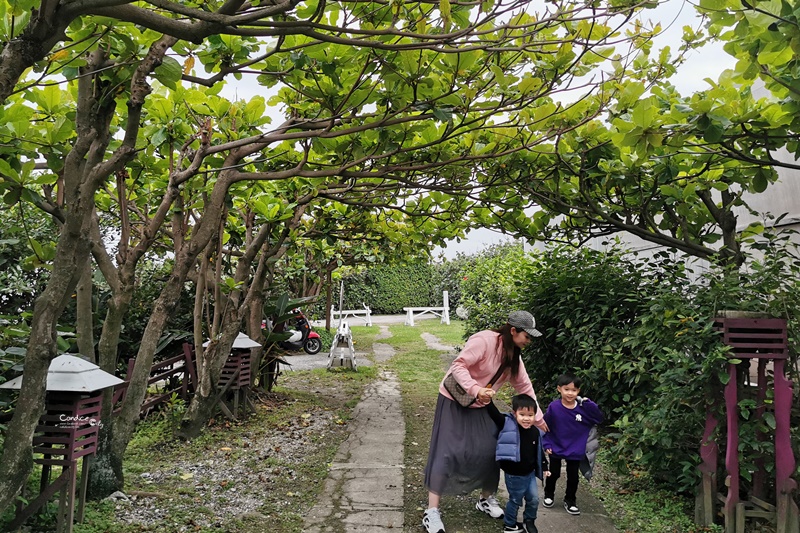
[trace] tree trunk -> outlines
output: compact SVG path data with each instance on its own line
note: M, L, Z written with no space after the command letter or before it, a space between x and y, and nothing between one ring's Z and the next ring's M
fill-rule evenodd
M94 212L94 195L104 178L118 166L124 166L134 153L125 146L121 146L113 164L104 163L103 158L110 139L109 126L115 110L113 99L104 99L95 90L93 74L97 65L106 61L101 51L90 54L84 70L88 75L81 78L78 85L77 136L72 149L65 159L64 168L64 223L60 232L50 279L41 296L35 302L25 362L24 378L13 417L5 436L3 454L0 460L0 513L10 506L32 469L32 438L44 405L47 374L50 363L57 353L57 322L70 299L89 260L92 219Z
M111 443L113 436L114 419L103 419L98 438L98 446L97 453L91 458L87 494L88 499L99 500L104 498L115 492L124 488L123 464L122 457L112 453Z
M218 385L222 369L231 352L233 343L240 330L242 319L242 310L238 307L236 299L224 303L226 310L222 319L223 328L218 340L212 340L203 352L202 357L198 357L197 364L198 386L180 426L178 433L180 437L188 440L197 437L213 415L215 410L218 396ZM218 306L223 303L217 302Z
M52 275L45 290L35 303L30 336L25 361L24 378L14 413L5 435L3 454L0 460L0 504L0 513L13 503L15 496L32 470L32 438L44 406L47 375L50 363L57 354L56 335L56 324L76 286L82 265L88 258L89 243L81 235L80 218L76 216L68 219L60 236Z
M115 423L113 412L113 387L104 390L101 416L102 426L99 431L97 454L90 464L88 488L87 496L92 499L101 499L124 487L124 479L122 467L123 457L114 453L112 445ZM129 308L134 290L133 277L126 266L118 277L120 281L115 294L110 298L98 347L100 366L105 371L114 374L116 366L119 339L124 318Z
M76 292L76 324L77 344L79 353L87 358L93 363L97 363L97 360L94 343L94 335L93 328L94 320L92 299L93 297L93 273L91 261L87 261L86 266L78 284Z
M176 268L155 303L149 320L142 337L132 374L129 378L129 386L119 414L116 418L111 443L112 449L111 453L118 457L123 457L126 449L139 418L140 409L146 393L150 371L158 342L178 302L188 268L181 268L177 266L185 261L192 263L194 258L181 257L176 263Z
M213 338L197 362L198 387L181 425L179 436L186 439L194 438L202 429L213 414L217 399L217 392L220 373L230 353L234 341L241 328L242 320L261 288L261 283L251 283L243 300L241 289L234 290L225 298L221 293L216 303L218 321L223 325L218 339ZM243 284L250 276L252 264L259 253L270 259L281 254L281 245L288 235L290 228L296 227L305 209L300 207L291 221L287 221L283 234L283 238L271 247L266 243L271 232L269 225L262 226L257 236L248 244L244 254L238 260L234 278L238 284ZM267 261L263 258L259 263L259 270L255 277L265 276Z
M172 273L156 301L141 340L127 393L115 423L114 434L112 438L112 453L122 458L139 417L139 411L145 396L151 367L159 340L178 302L189 272L194 266L198 256L204 250L216 231L225 201L229 184L223 173L218 179L212 192L210 201L206 203L203 216L195 227L192 240L183 241L183 247L177 251Z
M178 433L179 437L186 440L191 440L199 436L208 422L214 415L217 409L216 392L216 387L206 395L196 392L192 399L188 410L186 416L182 419Z

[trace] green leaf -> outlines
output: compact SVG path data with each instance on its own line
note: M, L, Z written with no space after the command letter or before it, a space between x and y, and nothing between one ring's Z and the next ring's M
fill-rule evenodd
M439 0L439 10L444 21L451 21L451 5L449 0Z
M16 169L15 169L4 159L0 158L0 176L13 179L18 182L20 177Z
M163 59L161 64L155 69L154 73L157 80L167 87L174 90L177 89L177 82L181 80L182 74L182 66L177 60L169 56L165 56Z
M708 128L706 128L703 134L704 140L710 143L717 143L721 141L723 137L724 130L719 125L715 124L711 124Z
M753 178L752 183L752 187L753 191L757 193L761 193L765 191L768 187L769 182L764 172L763 173L760 168L759 170Z
M654 110L650 99L646 99L641 101L635 106L631 115L633 124L643 129L646 129L651 126L656 115L656 110Z
M496 65L490 65L490 69L494 75L494 77L497 82L501 87L506 88L508 83L504 72L501 68Z
M452 118L453 115L451 110L444 109L440 108L434 108L432 112L435 117L440 121L445 122L449 122Z

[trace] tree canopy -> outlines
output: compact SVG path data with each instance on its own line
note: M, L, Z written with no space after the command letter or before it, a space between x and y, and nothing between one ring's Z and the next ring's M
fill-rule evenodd
M706 21L703 28L684 27L683 43L680 49L642 47L636 60L626 65L614 61L614 68L626 70L606 87L615 94L604 113L557 135L555 139L519 153L487 162L484 173L519 185L518 191L485 190L478 209L472 211L475 221L533 239L580 243L596 237L622 232L700 258L740 266L746 261L745 247L769 225L778 223L782 213L757 213L748 207L748 198L761 193L777 180L777 168L797 169L798 146L796 49L797 17L787 4L778 2L701 1L698 11ZM702 52L702 46L711 41L724 43L724 50L738 59L734 69L723 72L719 79L706 78L707 89L684 95L675 86L680 51ZM750 225L744 229L739 217L749 210L753 216ZM790 157L775 155L783 147ZM527 208L527 217L518 208Z
M378 2L326 1L290 2L169 2L21 0L0 1L0 117L7 127L0 135L0 193L7 205L27 204L52 217L60 231L53 243L28 239L51 271L45 289L38 294L29 325L24 383L0 460L0 510L8 506L30 469L30 442L43 402L47 367L57 352L55 328L76 287L89 287L95 267L110 290L96 357L103 368L114 369L119 339L142 259L160 257L172 266L143 334L127 397L102 442L117 470L146 388L147 370L187 281L195 287L195 336L201 384L188 414L201 426L221 366L242 323L253 329L274 262L302 242L324 236L327 245L356 241L378 245L355 253L364 258L386 253L415 253L464 232L472 204L490 191L517 188L518 178L482 172L496 160L529 152L601 117L636 55L653 31L642 26L626 26L640 4L616 0L607 3L498 1ZM223 87L254 79L264 93L245 101L224 97ZM313 250L316 266L346 259L351 250ZM623 67L598 77L592 73L611 57ZM212 313L201 311L207 302L222 304ZM200 346L205 335L213 340L206 350ZM77 321L94 319L78 312Z

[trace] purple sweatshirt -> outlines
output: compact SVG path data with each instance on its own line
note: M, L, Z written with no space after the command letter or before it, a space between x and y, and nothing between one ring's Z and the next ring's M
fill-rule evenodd
M559 398L550 403L544 416L550 431L544 434L542 442L544 450L552 450L553 455L569 460L582 460L586 453L586 445L589 433L593 426L603 421L604 417L597 404L588 399L579 399L574 408L570 410L564 406Z

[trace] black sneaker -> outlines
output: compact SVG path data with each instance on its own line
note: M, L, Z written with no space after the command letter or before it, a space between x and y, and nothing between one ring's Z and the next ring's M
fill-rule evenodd
M577 507L575 503L570 503L565 501L564 503L564 507L567 512L568 513L572 515L580 515L580 511L578 507Z
M522 526L523 526L521 523L517 522L516 524L512 526L506 525L504 523L503 529L503 533L524 533L525 531Z
M542 505L546 508L550 508L554 506L554 498L552 497L545 496L543 500L542 501Z
M536 523L532 520L525 520L523 524L526 533L538 533L538 529L535 524Z

